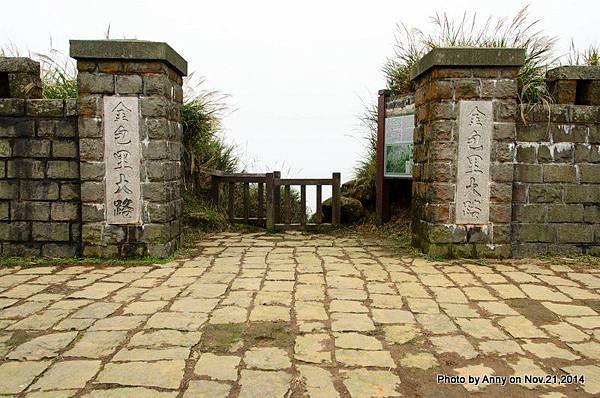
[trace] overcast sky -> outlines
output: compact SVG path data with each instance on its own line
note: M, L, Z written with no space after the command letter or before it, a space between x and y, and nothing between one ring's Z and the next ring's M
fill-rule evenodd
M483 17L490 15L513 15L525 2L511 0L495 1L334 1L328 0L280 1L129 1L20 1L3 3L0 39L5 43L9 41L24 49L47 52L51 36L55 48L68 54L68 39L101 39L110 23L112 38L132 38L167 42L189 62L189 70L206 77L206 88L218 90L229 95L229 107L235 110L224 119L225 137L237 144L249 172L280 168L286 175L312 177L328 176L333 171L341 171L343 181L351 178L353 167L363 148L357 116L362 112L364 102L375 102L377 91L385 85L380 68L391 54L396 22L401 22L425 29L432 13L447 11L452 15L474 10ZM537 0L531 2L530 15L542 20L540 26L550 34L561 37L560 48L565 51L572 37L581 46L600 41L600 1Z

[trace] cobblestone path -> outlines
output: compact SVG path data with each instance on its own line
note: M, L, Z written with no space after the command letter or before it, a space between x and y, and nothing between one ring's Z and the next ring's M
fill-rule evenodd
M199 256L159 266L61 267L0 268L0 395L24 397L296 397L377 396L462 397L470 393L481 396L548 397L591 396L600 392L600 270L536 260L471 264L467 261L444 263L399 256L381 242L360 239L298 234L275 235L222 233L200 243ZM525 375L550 377L537 382L567 381L582 374L584 384L526 384ZM444 374L448 383L451 376L482 377L479 384L436 384ZM522 376L503 387L501 376Z

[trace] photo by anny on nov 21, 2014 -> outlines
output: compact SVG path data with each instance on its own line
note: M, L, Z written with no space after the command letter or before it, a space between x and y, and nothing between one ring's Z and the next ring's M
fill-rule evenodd
M50 3L27 0L5 5L0 34L0 398L246 398L505 397L560 398L600 396L600 31L596 19L600 5L590 0L568 7L556 0L472 4L464 0L405 3L396 1L280 3L273 0L189 3L184 1L106 2L91 10L64 0Z

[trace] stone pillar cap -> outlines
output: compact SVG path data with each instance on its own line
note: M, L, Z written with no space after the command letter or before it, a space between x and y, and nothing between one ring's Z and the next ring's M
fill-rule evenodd
M546 75L546 79L550 81L563 80L600 80L600 66L571 65L557 67L549 70L548 70Z
M38 74L40 73L40 66L39 62L33 61L32 59L25 57L0 57L0 72L7 73L18 73L16 72Z
M167 63L183 76L187 75L187 61L172 48L167 43L138 40L70 40L70 56L76 59L103 59L126 60L151 61L161 61Z
M410 79L414 80L430 69L437 66L448 67L483 67L506 66L520 67L524 64L526 52L524 48L488 48L466 47L439 47L431 50L412 66L410 72Z

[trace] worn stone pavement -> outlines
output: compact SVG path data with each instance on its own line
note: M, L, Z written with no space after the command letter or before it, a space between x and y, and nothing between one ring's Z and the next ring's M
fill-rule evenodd
M0 395L24 397L272 397L295 396L328 397L414 396L461 397L466 395L547 397L590 396L600 393L600 270L572 263L532 260L497 262L482 265L461 261L442 263L400 256L380 241L301 234L274 235L221 233L199 243L199 256L158 266L56 267L0 268ZM584 384L506 384L436 384L437 375L522 376L526 374L540 376L584 375Z

